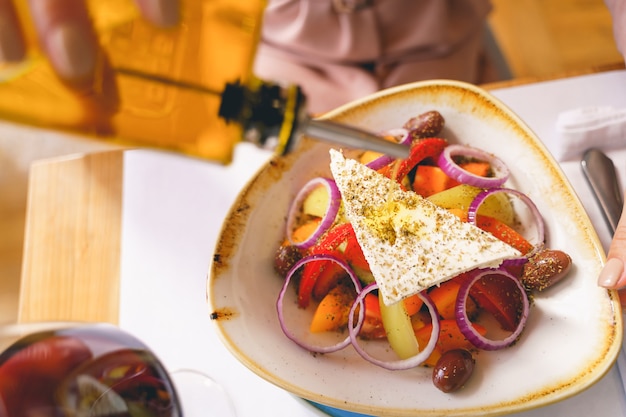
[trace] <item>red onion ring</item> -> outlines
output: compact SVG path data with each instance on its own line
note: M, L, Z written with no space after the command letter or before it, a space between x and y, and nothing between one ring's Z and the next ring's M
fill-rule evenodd
M398 142L405 145L409 145L412 139L412 138L409 134L409 130L404 128L393 128L382 132L382 136L393 136L397 138Z
M372 283L364 288L358 295L351 309L348 324L349 337L355 350L365 359L370 362L383 368L390 370L404 370L416 367L426 361L435 349L438 340L440 328L438 312L434 304L425 292L417 294L424 302L428 309L432 319L432 329L430 339L427 345L415 356L405 359L393 361L386 361L375 358L370 355L362 348L358 342L358 335L364 319L364 299L367 294L379 288L376 283ZM359 306L357 325L354 324L354 317Z
M528 257L526 256L519 256L521 257L514 258L504 259L500 265L500 267L511 267L522 266L528 262Z
M479 192L470 204L468 211L468 221L476 226L477 213L480 206L488 197L496 193L502 192L511 194L517 197L526 204L529 209L531 214L535 220L536 230L537 235L536 237L537 241L534 245L535 248L533 252L539 249L543 246L545 237L545 229L542 215L532 200L522 192L508 188L492 188Z
M498 187L505 183L509 177L510 171L503 161L491 154L479 149L457 144L453 144L445 147L438 160L438 165L449 177L454 179L460 183L471 185L480 188L489 188ZM453 159L454 156L464 156L478 159L489 163L496 176L494 177L484 177L476 175L460 167Z
M281 328L287 337L301 347L311 352L324 353L328 353L340 350L347 346L351 343L351 337L347 336L344 340L336 344L328 346L317 346L304 342L297 337L290 331L285 322L283 307L284 297L291 280L295 273L304 265L310 262L322 260L326 260L334 262L340 265L348 274L355 288L357 294L361 293L361 285L359 279L346 262L332 255L324 254L315 254L303 258L296 263L294 265L287 274L277 300L276 307Z
M460 287L455 306L456 319L460 330L467 339L476 347L485 350L496 350L508 347L516 341L524 329L529 314L530 304L524 288L520 281L513 275L502 268L498 269L486 269L476 270L472 278L465 281ZM495 340L489 339L477 332L474 328L467 314L467 310L466 306L470 291L474 283L486 275L493 275L495 274L500 275L508 278L514 281L520 292L520 296L522 299L522 310L518 325L514 331L502 340Z
M286 225L287 231L286 235L291 244L302 249L306 249L314 245L318 239L333 223L339 210L341 203L341 195L334 180L322 177L316 177L307 182L298 193L294 199L289 209ZM292 232L303 202L308 195L320 185L325 186L329 194L329 204L323 217L315 231L305 240L301 242L294 242L292 238Z
M393 136L397 138L401 138L398 142L403 145L409 146L411 144L412 138L407 129L401 128L392 129L382 133L383 136ZM366 166L373 170L378 170L384 166L388 165L396 159L387 155L382 155L377 158L373 160L366 164Z

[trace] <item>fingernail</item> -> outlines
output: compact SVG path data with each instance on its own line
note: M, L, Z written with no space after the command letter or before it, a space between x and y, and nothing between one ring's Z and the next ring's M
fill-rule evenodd
M47 41L48 51L52 64L61 77L67 80L84 80L92 77L95 70L97 48L97 44L93 41L93 37L79 26L68 24L57 27L48 34Z
M0 15L0 62L14 62L21 61L25 56L25 46L19 29L13 20L8 18L3 15Z
M624 272L624 263L620 259L616 258L612 258L607 261L598 278L598 285L602 287L609 288L615 288L619 282L620 278Z

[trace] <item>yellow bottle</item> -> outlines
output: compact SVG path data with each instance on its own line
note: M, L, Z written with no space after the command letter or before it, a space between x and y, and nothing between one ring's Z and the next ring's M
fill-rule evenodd
M101 94L80 96L67 89L56 77L47 61L35 50L24 64L0 67L0 117L48 127L77 130L97 138L141 146L157 147L226 163L230 161L235 143L255 135L245 135L243 130L264 121L250 121L254 109L266 89L279 95L284 105L298 95L297 90L274 90L272 86L254 78L251 71L265 0L182 0L181 24L173 29L156 28L142 19L131 0L89 0L89 7L104 50L113 70L113 85L94 86ZM232 124L219 115L222 96L202 93L192 89L183 89L115 72L116 67L201 85L216 92L222 92L228 83L232 84L224 112ZM25 0L19 2L21 20L26 26L30 20ZM30 46L36 44L32 28L26 28ZM284 117L280 117L277 125L270 128L280 130ZM260 104L267 110L267 102ZM246 102L237 102L244 97Z
M13 65L0 64L0 117L51 128L79 131L98 139L144 147L155 147L224 163L230 163L235 145L244 139L283 154L292 150L301 134L351 147L360 147L404 158L408 153L408 148L384 140L370 133L331 122L311 119L305 112L305 98L298 85L280 86L260 80L252 75L253 59L260 34L262 15L267 0L182 0L181 23L174 29L158 29L142 19L131 0L87 0L104 51L100 73L88 94L76 94L59 81L49 64L36 49L35 33L30 23L26 0L17 0L18 8L32 53L24 63Z

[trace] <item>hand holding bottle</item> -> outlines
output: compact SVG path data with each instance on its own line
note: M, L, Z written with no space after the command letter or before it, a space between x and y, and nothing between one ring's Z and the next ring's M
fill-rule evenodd
M86 0L28 0L27 3L31 21L37 34L39 45L60 78L70 85L78 88L92 83L100 58L98 39L90 18ZM0 0L0 62L19 62L25 58L27 51L27 45L24 34L24 28L20 25L17 3L23 0ZM165 27L176 24L179 18L178 0L134 0L145 18L156 25Z

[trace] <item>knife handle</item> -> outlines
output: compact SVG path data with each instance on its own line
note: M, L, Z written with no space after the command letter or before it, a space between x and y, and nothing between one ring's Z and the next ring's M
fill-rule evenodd
M623 208L623 199L620 188L617 174L613 162L608 156L598 149L593 148L586 151L581 161L582 170L596 198L602 209L603 214L612 234L614 234Z

